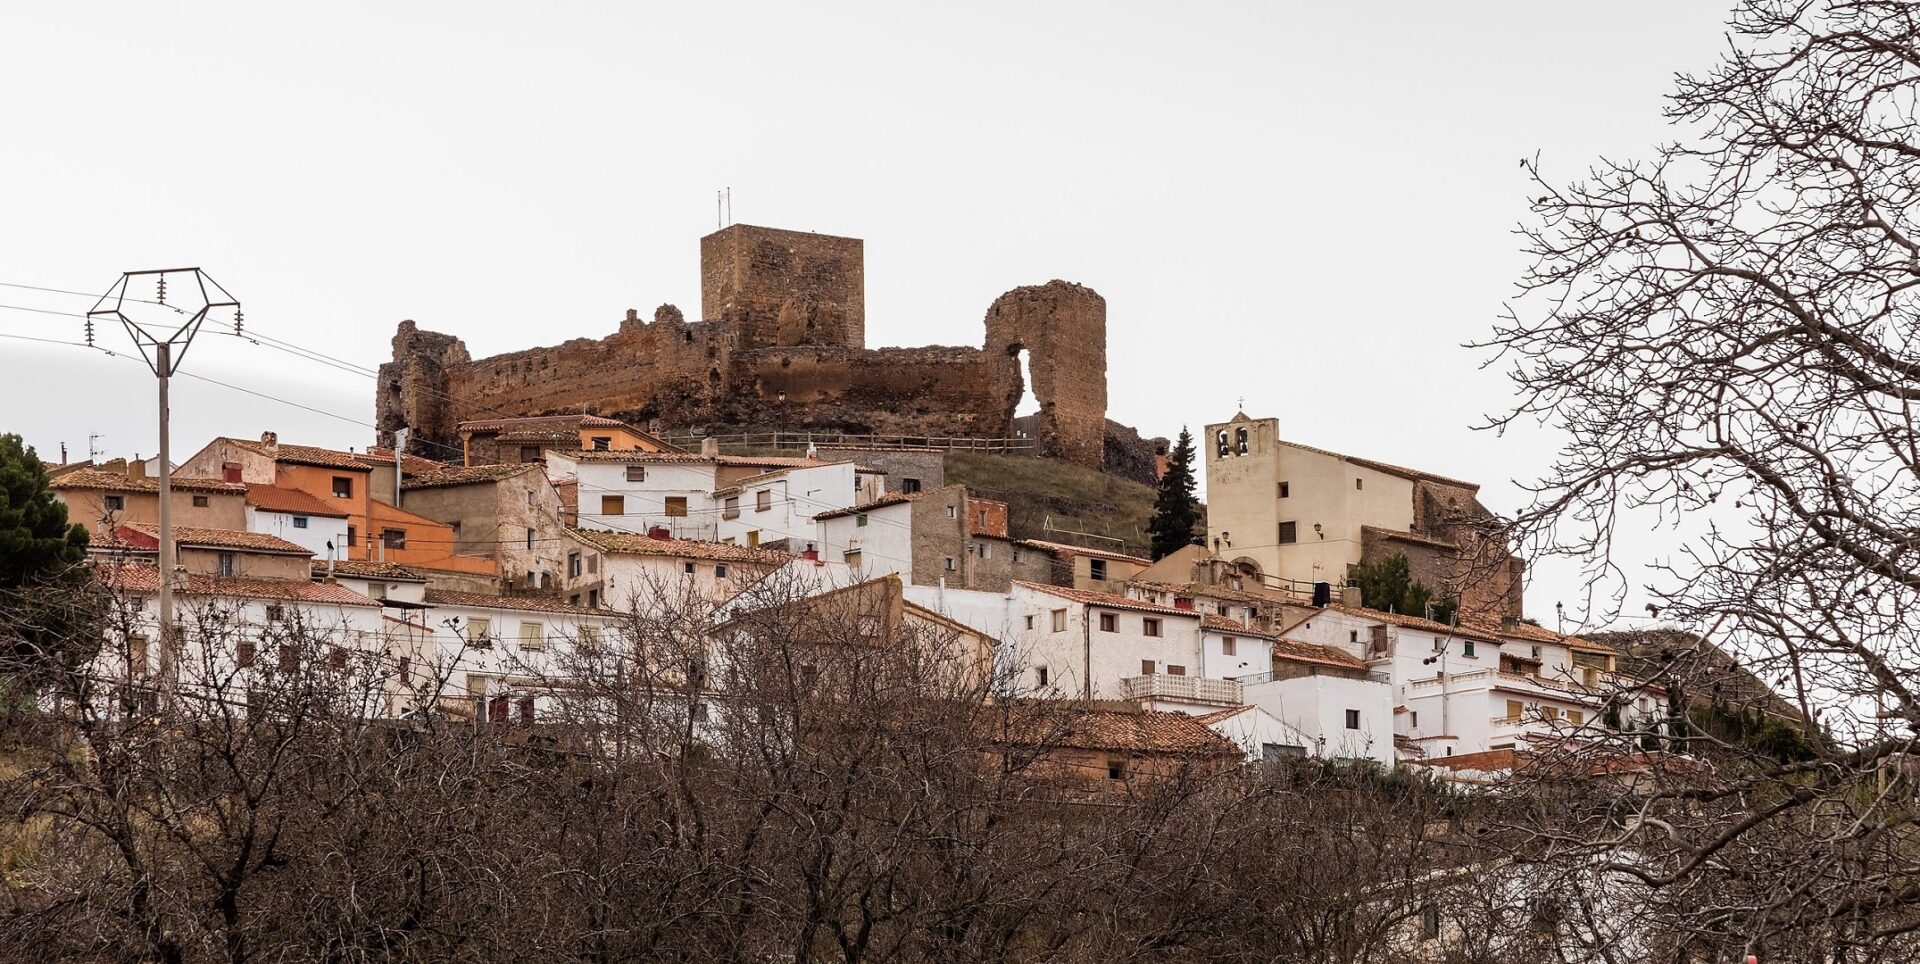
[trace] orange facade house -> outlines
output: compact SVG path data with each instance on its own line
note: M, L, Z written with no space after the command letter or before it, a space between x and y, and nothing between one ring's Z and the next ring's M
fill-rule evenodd
M159 495L158 479L132 472L84 468L61 473L49 483L56 497L67 506L69 521L86 526L95 537L107 537L125 523L158 523ZM178 473L170 479L172 519L179 525L224 529L245 529L247 487L210 478L191 478Z
M540 461L545 450L674 452L679 450L658 437L620 421L591 415L568 415L497 419L463 422L458 426L465 462L468 466Z

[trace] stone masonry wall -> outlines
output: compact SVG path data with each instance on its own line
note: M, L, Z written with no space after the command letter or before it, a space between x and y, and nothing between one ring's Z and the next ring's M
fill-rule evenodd
M1066 460L1097 468L1104 464L1106 394L1106 307L1104 299L1090 288L1057 279L1044 285L1016 288L1000 296L989 309L985 319L987 355L1008 362L998 367L1005 391L1010 394L1009 416L1021 393L1018 354L1027 353L1033 395L1040 405L1039 436L1044 451Z
M864 347L864 243L858 239L736 224L702 238L702 317L731 322L739 333L739 346L745 349L806 344Z

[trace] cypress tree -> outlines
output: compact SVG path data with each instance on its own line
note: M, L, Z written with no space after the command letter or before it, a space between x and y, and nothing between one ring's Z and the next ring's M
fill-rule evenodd
M1200 539L1196 531L1200 523L1200 506L1196 492L1197 487L1193 469L1195 451L1193 439L1187 428L1183 426L1169 460L1168 468L1160 479L1155 504L1155 514L1148 526L1151 542L1150 555L1157 560L1187 545L1200 544Z

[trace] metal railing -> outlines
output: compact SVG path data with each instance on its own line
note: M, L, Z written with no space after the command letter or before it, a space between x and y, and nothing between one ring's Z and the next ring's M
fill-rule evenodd
M1124 697L1130 699L1165 699L1231 705L1239 705L1243 700L1242 684L1235 680L1161 674L1154 674L1121 679L1121 690Z
M723 448L748 448L804 449L808 448L895 451L969 451L995 453L1029 453L1038 451L1038 440L1030 437L1007 437L923 436L774 431L770 432L707 435L695 434L666 435L663 440L676 446L697 450L709 439Z

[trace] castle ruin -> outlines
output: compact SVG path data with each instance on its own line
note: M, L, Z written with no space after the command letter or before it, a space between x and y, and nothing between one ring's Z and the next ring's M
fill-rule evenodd
M867 348L865 342L863 241L857 239L734 224L701 239L701 321L687 321L676 307L664 304L645 320L632 310L609 336L473 359L460 339L402 321L393 340L393 360L380 368L376 413L383 443L391 443L395 429L410 429L409 446L420 452L458 450L457 424L471 419L584 412L665 426L674 431L806 430L885 435L1004 438L1014 435L1014 414L1024 389L1019 357L1024 351L1041 411L1032 423L1041 454L1134 477L1151 471L1152 443L1106 419L1106 305L1091 288L1058 280L1005 292L986 311L983 347Z

